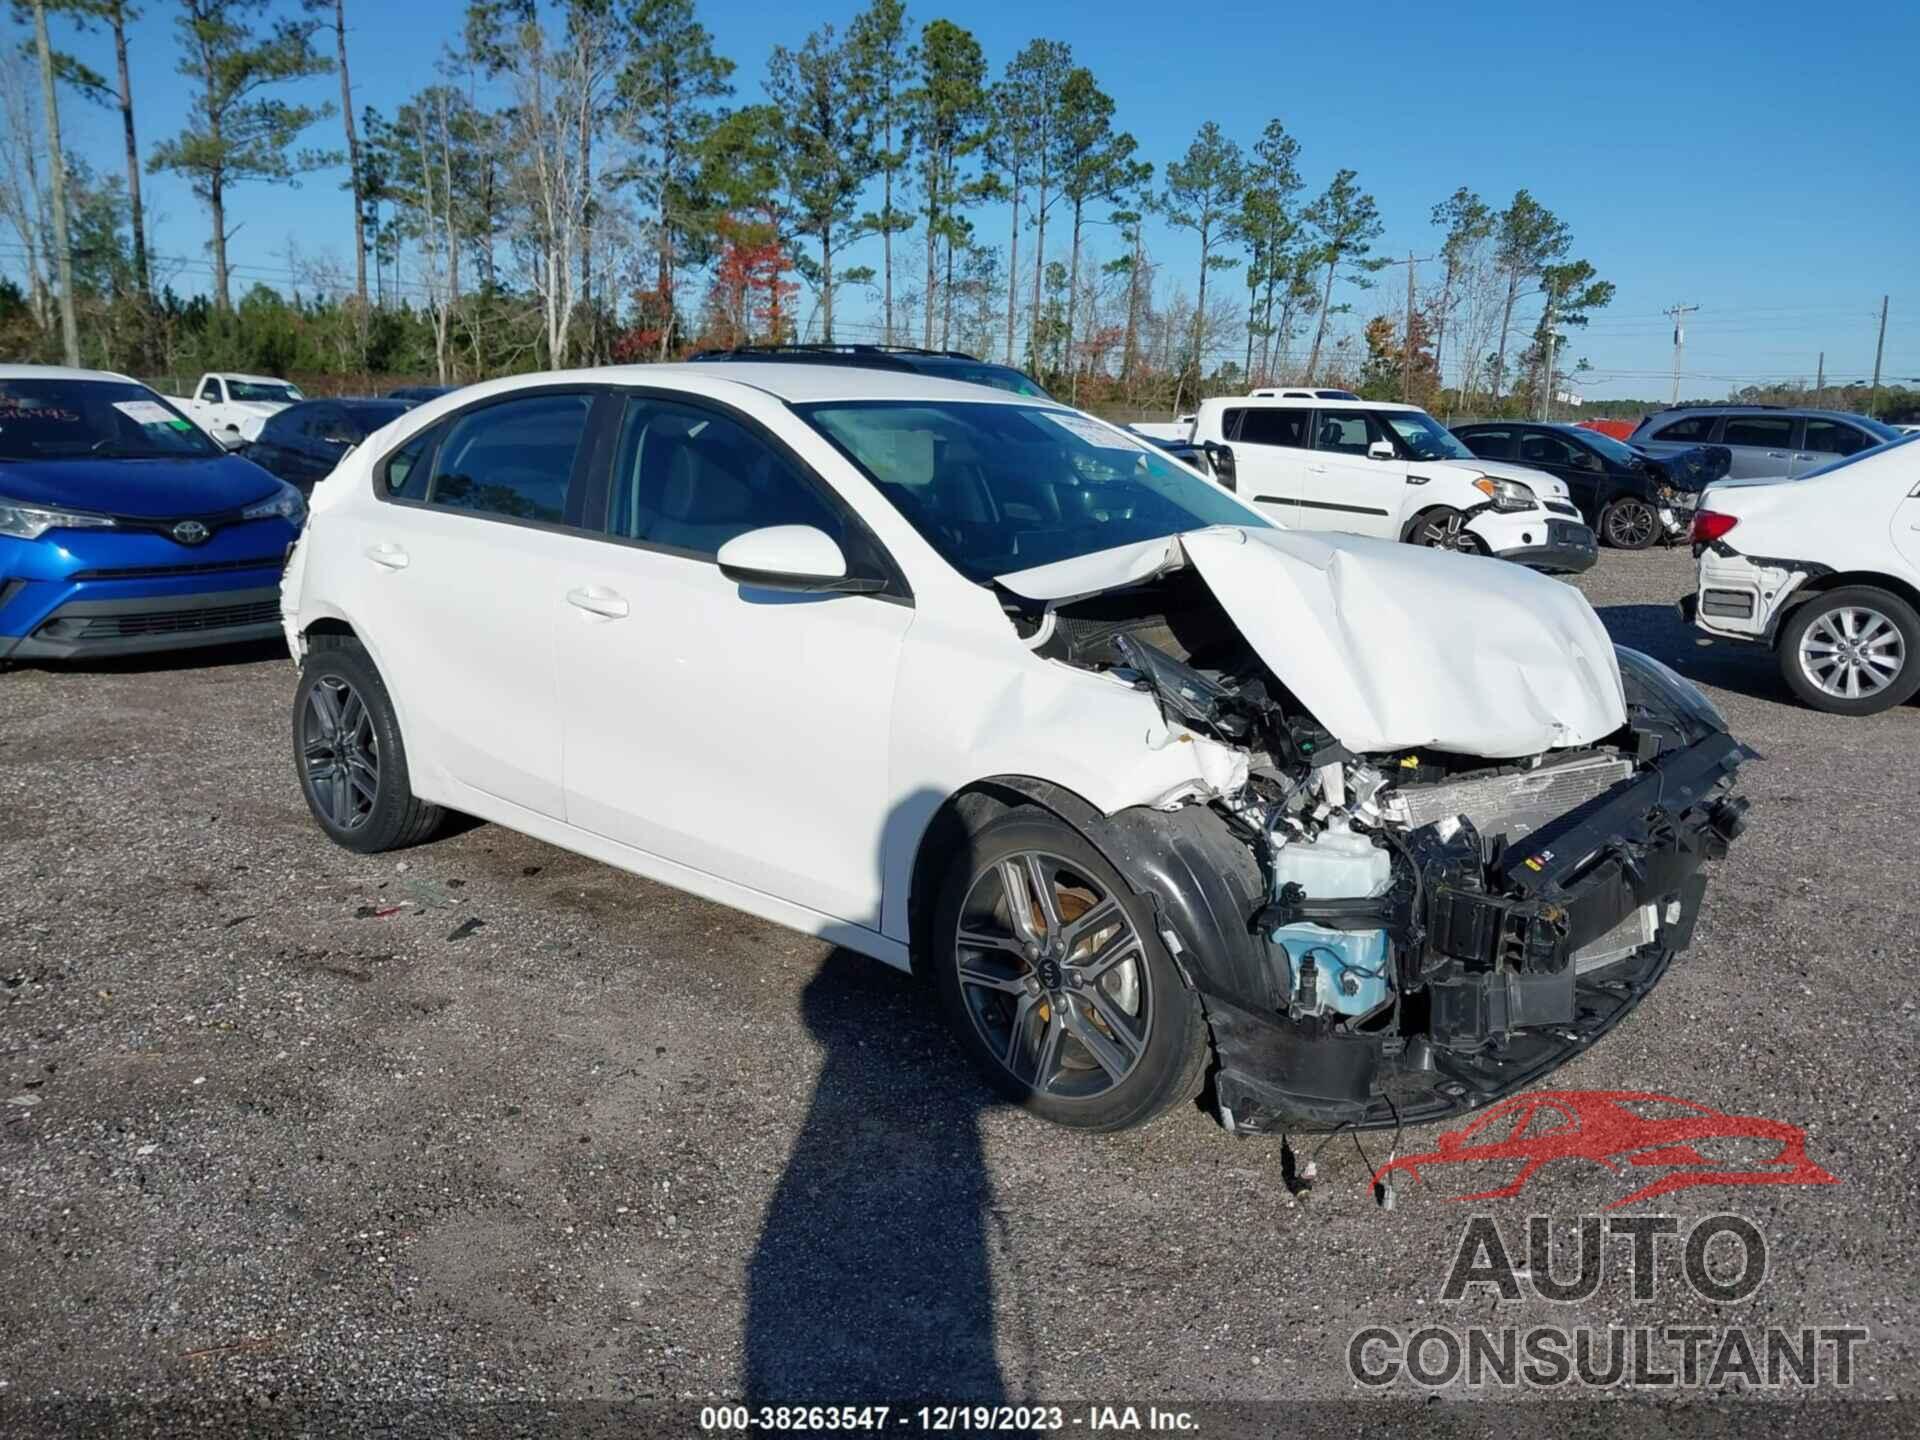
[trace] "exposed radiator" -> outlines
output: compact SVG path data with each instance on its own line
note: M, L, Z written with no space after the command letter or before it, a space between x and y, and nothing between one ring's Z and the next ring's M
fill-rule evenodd
M1458 815L1465 815L1483 837L1504 836L1510 844L1628 779L1634 771L1630 760L1601 755L1524 772L1390 791L1379 803L1387 818L1413 829Z

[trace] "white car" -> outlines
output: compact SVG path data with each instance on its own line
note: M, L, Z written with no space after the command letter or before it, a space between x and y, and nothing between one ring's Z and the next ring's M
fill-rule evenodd
M1553 573L1580 573L1597 559L1596 538L1569 497L1565 482L1537 469L1477 458L1460 440L1417 406L1326 397L1344 392L1256 392L1249 396L1203 400L1192 431L1193 442L1208 447L1215 474L1224 483L1289 528L1338 530L1500 558Z
M257 440L268 417L305 398L297 386L283 379L232 372L206 372L191 397L166 397L225 448L235 449Z
M444 808L460 810L931 977L960 1042L1004 1091L1045 1117L1085 1129L1128 1126L1195 1095L1211 1063L1220 1118L1236 1130L1410 1123L1479 1105L1576 1055L1640 1001L1687 940L1705 883L1697 868L1741 828L1733 774L1745 754L1698 692L1649 659L1617 650L1577 591L1519 568L1355 537L1292 533L1123 430L1041 399L851 364L693 364L526 376L466 388L399 418L319 484L283 584L286 634L301 667L292 716L297 772L316 822L337 843L368 853L427 839Z
M1767 645L1777 651L1783 678L1796 695L1814 708L1845 715L1867 715L1899 705L1920 691L1920 434L1849 456L1797 479L1718 482L1704 492L1693 524L1699 588L1682 602L1683 614L1709 636Z

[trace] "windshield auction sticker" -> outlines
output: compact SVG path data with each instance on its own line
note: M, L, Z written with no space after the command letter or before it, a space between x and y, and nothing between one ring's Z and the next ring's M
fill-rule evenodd
M179 417L158 402L138 400L112 402L115 409L141 425L160 425L173 426L179 423Z

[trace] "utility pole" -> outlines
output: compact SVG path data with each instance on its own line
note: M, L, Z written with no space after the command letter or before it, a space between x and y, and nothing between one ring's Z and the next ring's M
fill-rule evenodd
M1680 393L1680 382L1684 351L1685 335L1682 317L1698 310L1698 305L1675 304L1663 312L1674 320L1674 343L1673 381L1671 403L1677 406Z
M1547 343L1544 394L1541 419L1551 421L1554 396L1554 371L1556 340L1554 321L1555 291L1550 288L1548 292L1545 320Z
M80 360L73 292L72 262L67 215L67 182L58 113L55 75L44 0L33 0L33 14L51 165L51 206L60 294L59 303L65 365L77 368Z
M1877 416L1877 409L1888 308L1888 298L1884 293L1879 316L1879 327L1869 409L1869 416Z
M1405 260L1380 261L1382 267L1403 264L1407 267L1407 315L1404 330L1402 368L1402 401L1411 403L1411 374L1414 361L1415 283L1415 268L1418 263L1438 258L1437 256L1417 257L1410 251ZM1436 378L1438 370L1438 356L1436 355Z
M1411 376L1414 348L1415 280L1415 259L1410 249L1407 261L1407 306L1406 333L1403 347L1402 384L1402 403L1411 403Z
M1819 355L1817 369L1815 403L1816 407L1820 406L1824 399L1824 350Z

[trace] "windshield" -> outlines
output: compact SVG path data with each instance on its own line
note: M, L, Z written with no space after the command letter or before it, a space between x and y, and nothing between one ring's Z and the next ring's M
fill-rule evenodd
M999 575L1214 525L1267 528L1267 522L1221 490L1151 449L1077 413L1016 404L949 402L827 402L794 408L847 455L939 554L970 580L983 583Z
M301 401L304 397L296 386L286 382L264 383L229 378L227 385L229 400L239 402L263 402L290 404Z
M1416 460L1431 461L1453 459L1474 460L1472 452L1455 436L1426 413L1418 411L1403 412L1387 411L1377 417L1387 423Z
M205 433L143 386L131 382L33 378L0 380L0 461L37 461L100 457L128 459L206 458L222 453Z

